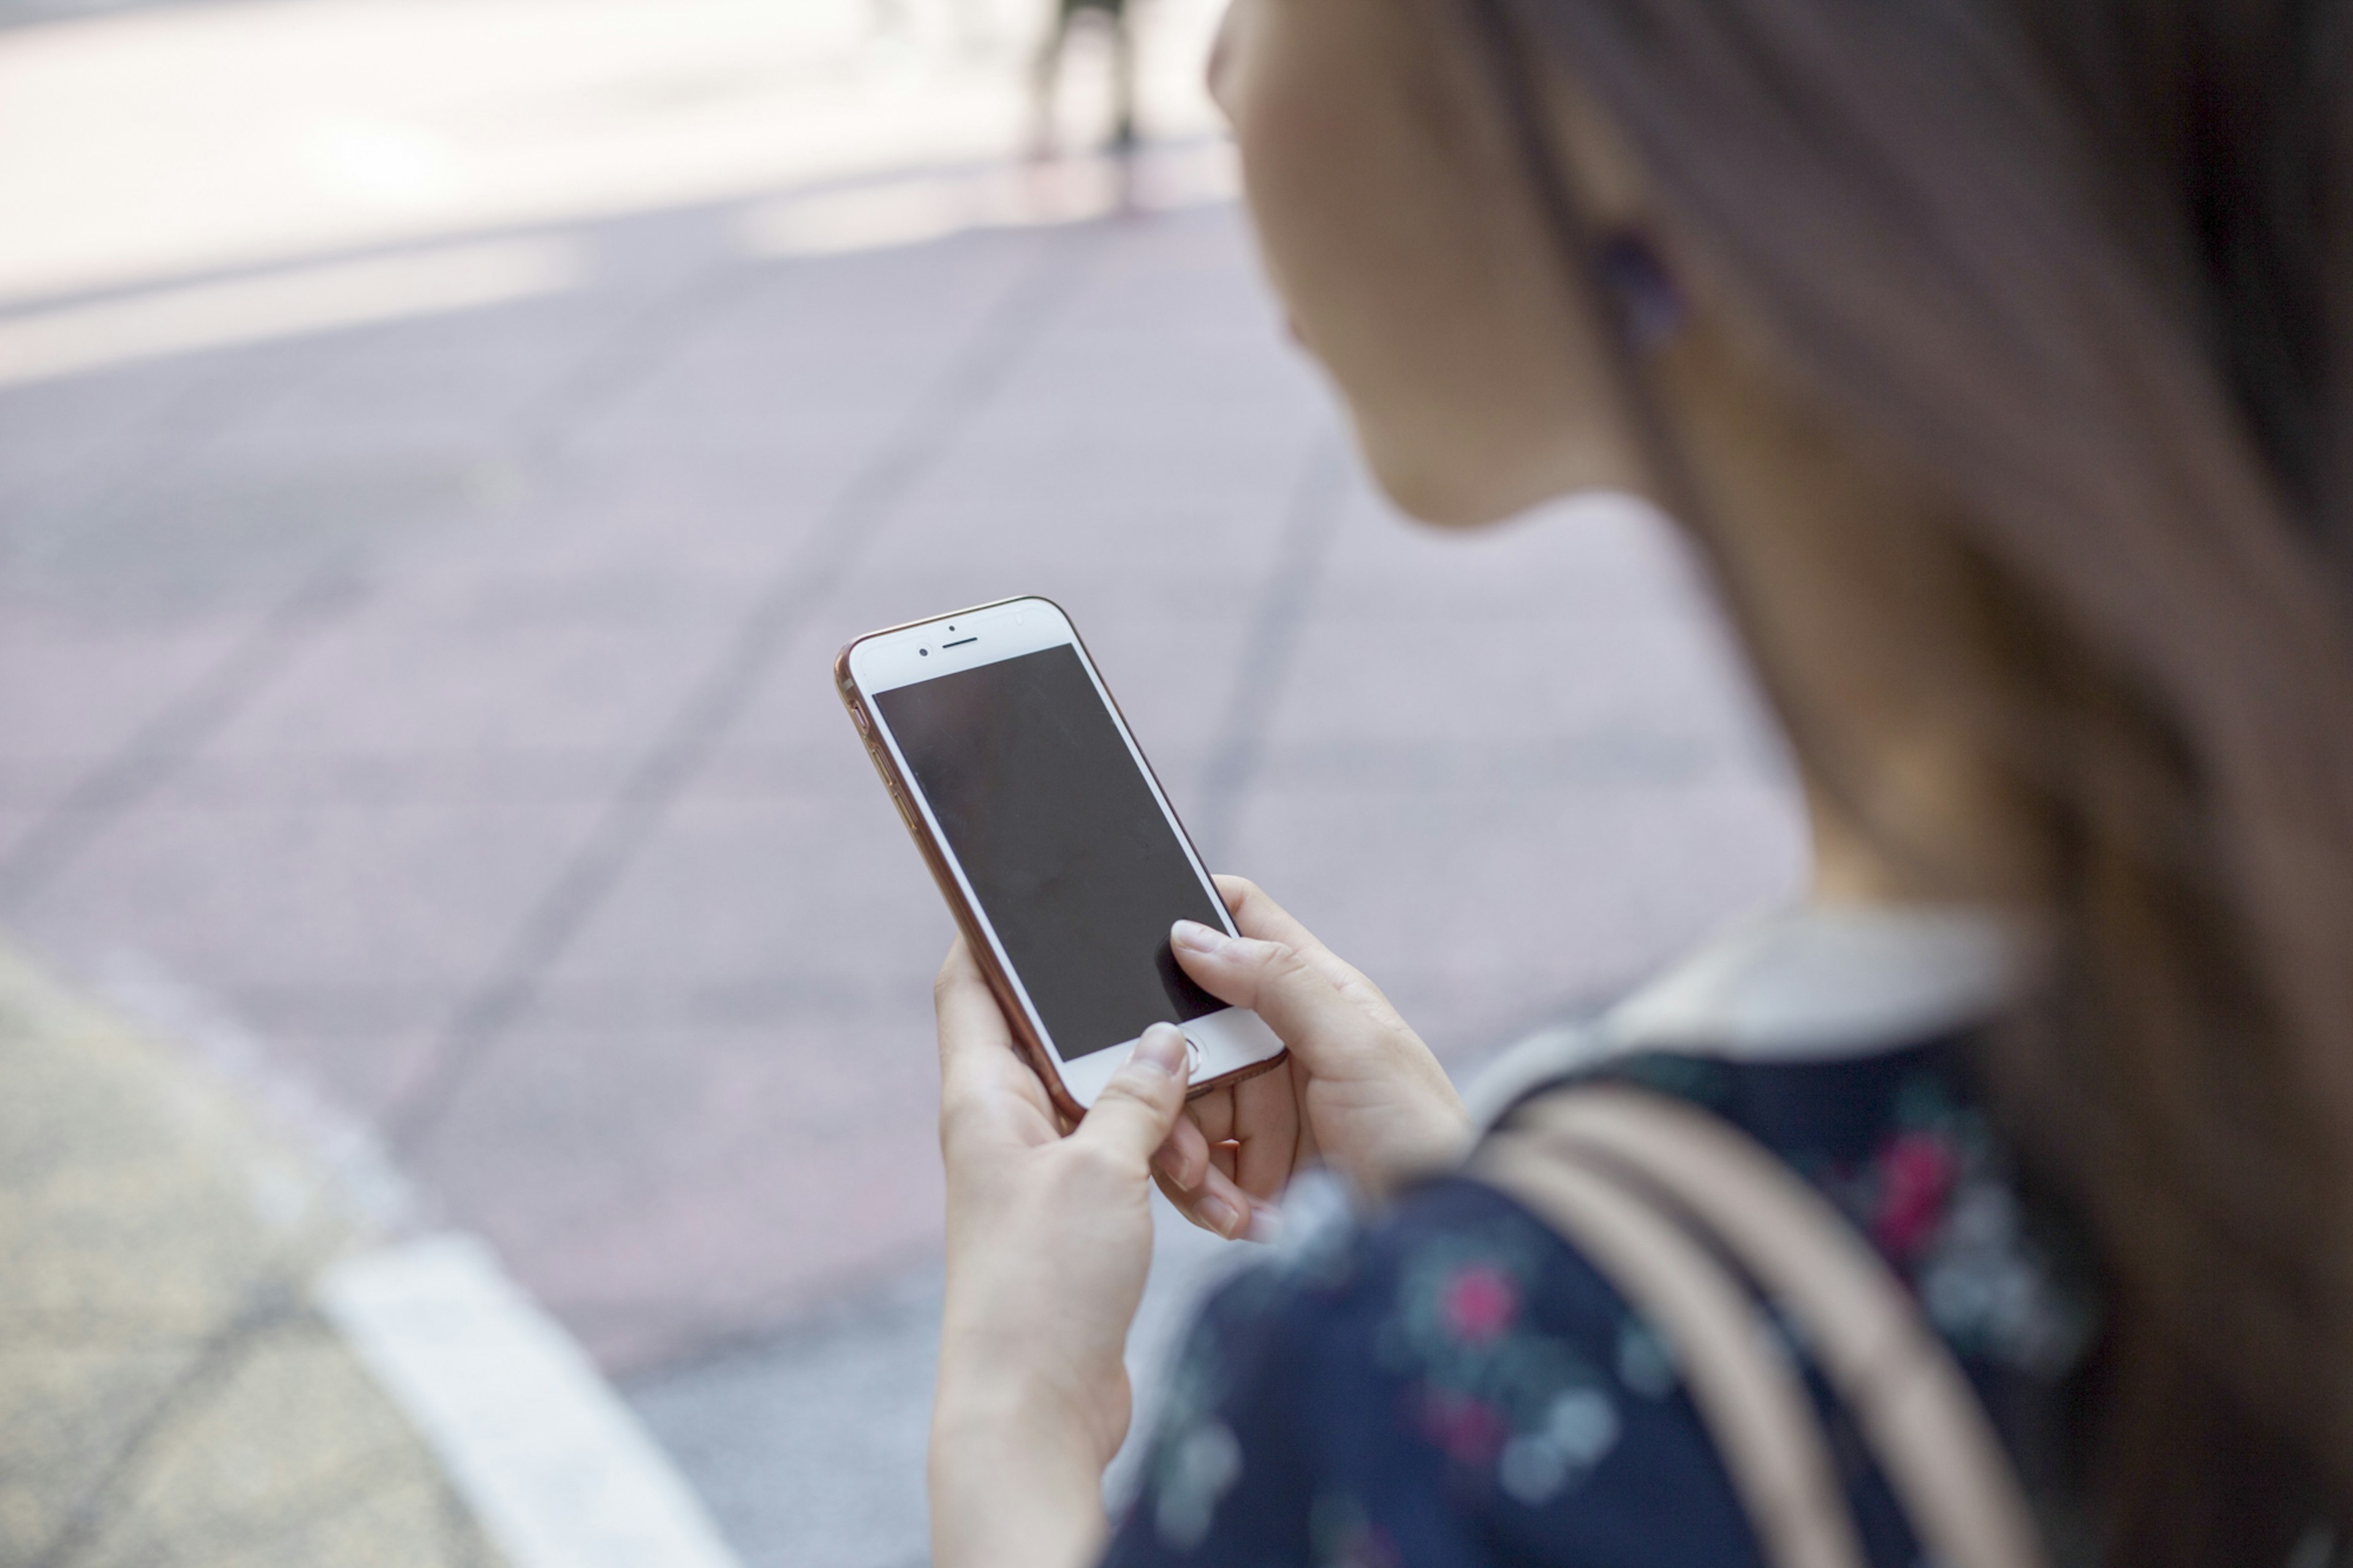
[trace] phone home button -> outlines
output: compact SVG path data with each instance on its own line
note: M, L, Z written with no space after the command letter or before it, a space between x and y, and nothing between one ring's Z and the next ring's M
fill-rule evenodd
M1188 1079L1200 1077L1203 1068L1203 1058L1201 1047L1187 1034L1186 1037Z

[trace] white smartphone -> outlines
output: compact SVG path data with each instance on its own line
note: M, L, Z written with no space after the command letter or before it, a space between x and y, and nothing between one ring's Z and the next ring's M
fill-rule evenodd
M1152 1023L1175 1022L1186 1032L1194 1093L1263 1071L1283 1059L1283 1045L1254 1013L1219 1002L1181 972L1168 946L1172 922L1187 918L1234 933L1229 915L1068 616L1050 600L1025 596L870 634L845 647L835 662L836 684L853 721L1030 1061L1065 1117L1080 1118Z

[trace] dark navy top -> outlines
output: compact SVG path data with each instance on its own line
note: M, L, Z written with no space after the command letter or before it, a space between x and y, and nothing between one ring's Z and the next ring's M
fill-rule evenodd
M1178 1362L1134 1502L1117 1524L1106 1561L1116 1565L1217 1563L1222 1568L1498 1568L1502 1564L1721 1568L1763 1561L1729 1479L1662 1340L1576 1252L1512 1200L1466 1179L1423 1184L1379 1213L1243 1273L1210 1300ZM1971 1085L1966 1040L1950 1039L1843 1060L1745 1062L1651 1053L1615 1063L1592 1076L1641 1084L1698 1103L1754 1136L1833 1201L1911 1288L2022 1461L2046 1441L2096 1326L2096 1300L2078 1249L2047 1205L2030 1203ZM1854 1429L1794 1340L1874 1568L1914 1564L1918 1548Z

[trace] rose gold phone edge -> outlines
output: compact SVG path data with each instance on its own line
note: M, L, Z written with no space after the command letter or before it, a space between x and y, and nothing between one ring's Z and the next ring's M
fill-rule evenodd
M836 688L861 743L932 876L1009 1026L1024 1059L1043 1084L1058 1113L1074 1125L1087 1111L1068 1090L1054 1055L1036 1031L1023 1004L923 814L913 808L913 784L903 776L890 748L881 744L878 721L849 669L852 650L872 639L1030 600L1050 605L1062 619L1091 670L1098 668L1074 621L1060 605L1043 595L1024 594L869 631L843 645L832 664ZM1288 1049L1188 1087L1188 1100L1282 1067L1288 1060ZM1110 687L1096 672L1099 688L1163 803L1168 797ZM1198 866L1207 865L1171 805L1164 814ZM1210 896L1230 932L1232 916L1212 878Z

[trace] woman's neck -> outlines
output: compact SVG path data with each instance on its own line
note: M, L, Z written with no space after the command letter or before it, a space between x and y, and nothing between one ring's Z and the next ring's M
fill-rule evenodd
M1911 765L1874 769L1881 780L1902 779L1902 787L1883 788L1855 809L1815 778L1806 780L1805 795L1812 847L1811 900L1832 904L1956 902L2032 909L2044 900L2044 883L2028 837L2021 832L2021 812L2005 790L1979 780L1965 759L1949 758L1938 768L1915 756ZM1856 820L1858 808L1869 816L1869 827Z

